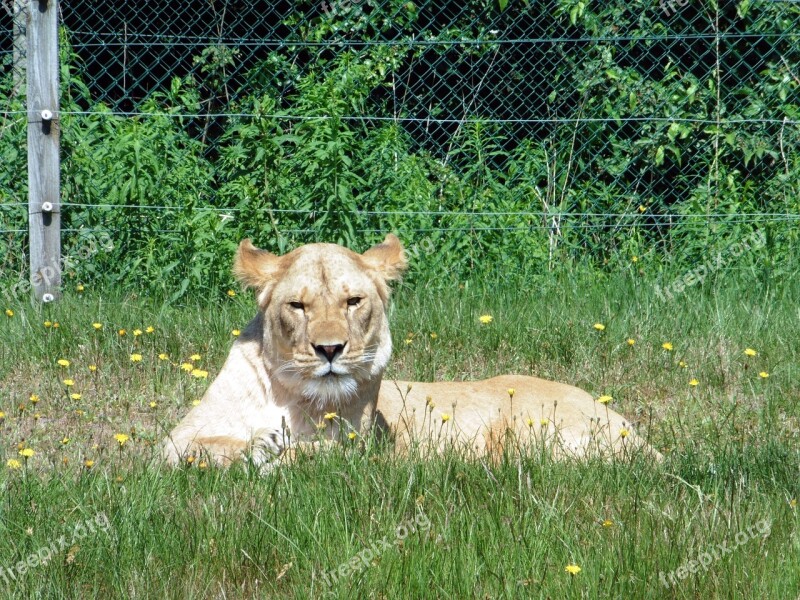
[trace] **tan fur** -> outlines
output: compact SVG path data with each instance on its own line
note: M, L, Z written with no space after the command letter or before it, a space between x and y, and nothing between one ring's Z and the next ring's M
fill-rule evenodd
M350 431L363 435L374 427L392 430L398 451L418 450L440 452L453 445L466 455L499 457L504 451L544 449L558 457L574 457L623 455L637 447L652 452L631 430L621 415L594 401L586 392L571 386L526 376L506 375L483 381L428 383L381 381L392 350L386 310L389 302L389 282L400 277L407 265L401 242L391 233L382 243L360 255L334 244L307 244L281 257L256 248L246 239L239 246L233 269L242 284L257 289L259 312L235 342L222 369L197 407L193 408L164 441L164 457L173 465L189 454L203 453L223 464L246 453L263 465L288 449L320 437L330 440L343 439Z

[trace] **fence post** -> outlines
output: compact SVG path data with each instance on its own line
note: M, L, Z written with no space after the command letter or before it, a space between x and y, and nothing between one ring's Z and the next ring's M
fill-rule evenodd
M31 283L37 299L47 303L59 297L61 281L60 246L60 181L59 148L60 135L59 96L59 64L57 18L57 0L30 0L27 39L27 118L30 254Z

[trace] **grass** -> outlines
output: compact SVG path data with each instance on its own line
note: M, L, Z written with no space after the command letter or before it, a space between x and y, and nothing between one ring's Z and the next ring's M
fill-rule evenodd
M621 275L607 281L554 278L534 289L512 285L399 288L391 316L396 351L389 375L410 379L463 379L515 372L566 381L614 398L613 404L667 456L661 466L636 457L631 463L556 463L542 456L508 456L497 465L467 462L450 453L433 461L399 459L379 447L347 448L304 458L262 477L243 464L226 471L197 463L172 471L161 466L154 448L219 371L234 335L255 310L251 297L239 294L222 304L175 306L142 298L73 291L53 306L8 305L14 316L0 316L0 439L5 456L0 467L0 586L3 597L121 597L216 598L220 597L655 598L786 598L800 595L798 512L800 455L797 450L800 355L799 285L791 278L776 288L728 277L663 302L646 281ZM50 554L48 562L19 573L18 562ZM209 374L205 379L180 369L183 362ZM130 437L122 446L113 436L120 432ZM7 459L19 460L20 469L5 467ZM23 447L35 450L29 459L18 454ZM575 576L565 570L568 564L581 567ZM493 315L492 323L480 324L482 314Z

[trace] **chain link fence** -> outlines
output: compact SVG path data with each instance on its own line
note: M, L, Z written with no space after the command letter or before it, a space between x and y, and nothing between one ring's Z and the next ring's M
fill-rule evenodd
M718 3L696 0L624 1L619 2L479 0L452 2L369 0L270 3L214 0L192 3L61 2L63 195L66 233L104 228L143 265L159 242L196 247L192 257L201 262L209 242L230 248L238 236L251 235L275 250L318 238L362 245L390 229L398 230L411 247L435 247L468 271L481 261L518 265L521 247L533 263L550 266L589 255L597 265L678 256L690 262L712 250L721 251L756 230L763 230L771 262L784 260L796 250L800 192L800 3L791 0ZM8 249L24 246L26 187L24 182L23 45L25 0L4 0L0 25L3 115L0 127L0 226Z

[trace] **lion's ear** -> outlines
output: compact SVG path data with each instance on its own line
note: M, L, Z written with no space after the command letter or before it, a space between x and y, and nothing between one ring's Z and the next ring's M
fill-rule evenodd
M236 277L245 287L263 288L269 281L273 279L279 268L279 257L267 251L256 248L249 239L244 239L239 245L234 262L233 270Z
M393 234L388 234L383 242L367 250L362 256L366 263L381 273L385 280L389 281L399 279L408 266L403 246L397 236Z

